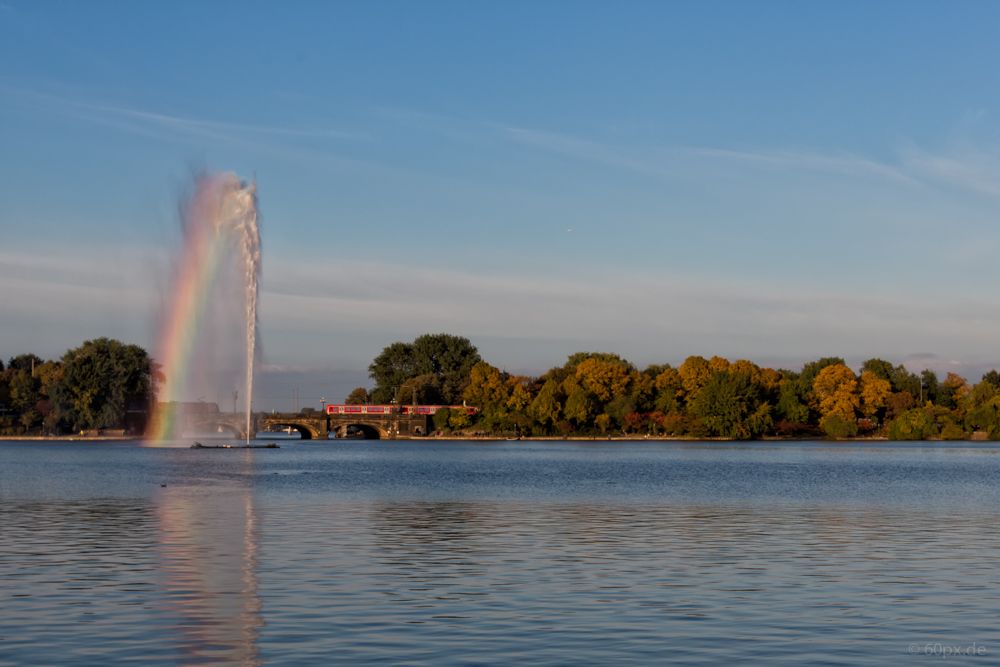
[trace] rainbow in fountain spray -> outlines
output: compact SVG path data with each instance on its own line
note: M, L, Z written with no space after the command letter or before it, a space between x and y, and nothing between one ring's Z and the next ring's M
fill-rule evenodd
M218 173L196 177L194 192L183 215L184 241L171 300L163 317L157 357L161 362L163 378L157 393L157 406L153 416L150 438L154 440L167 439L175 434L179 416L176 411L176 403L184 400L201 323L225 258L237 251L243 276L245 296L247 371L246 379L247 435L249 440L254 363L257 345L257 308L258 282L261 264L256 185L243 183L233 173Z

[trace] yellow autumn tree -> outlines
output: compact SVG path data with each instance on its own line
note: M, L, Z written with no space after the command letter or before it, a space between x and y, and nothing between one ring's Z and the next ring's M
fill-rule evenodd
M630 378L629 369L621 363L607 362L592 358L588 358L576 367L576 377L582 387L591 393L599 401L603 403L610 401L613 397L625 395Z
M717 356L713 356L708 362L708 366L712 372L729 371L731 364L727 359Z
M780 386L784 379L781 373L771 368L762 368L760 371L760 382L766 392L776 392L780 390Z
M847 421L855 421L860 402L857 390L857 379L852 370L841 364L834 364L823 368L813 382L814 406L822 416L821 424L827 417L835 415Z
M870 371L864 371L861 376L859 384L860 403L861 411L865 416L870 418L880 409L886 407L886 401L892 392L891 384L887 381L880 378Z
M762 384L762 378L761 369L755 364L748 360L738 360L728 365L727 371L733 374L746 374L752 383L757 384Z
M711 378L713 372L707 360L700 356L692 356L687 358L678 370L684 391L691 395L696 394L700 389L706 385Z

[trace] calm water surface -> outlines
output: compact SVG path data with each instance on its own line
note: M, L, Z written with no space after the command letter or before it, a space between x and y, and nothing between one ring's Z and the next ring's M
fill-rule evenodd
M1000 664L1000 452L987 446L881 445L676 443L430 442L325 441L284 442L279 450L201 450L141 447L138 443L0 443L0 665L104 664L143 660L172 664L278 665L375 664L439 665L774 664ZM943 657L957 648L975 655Z

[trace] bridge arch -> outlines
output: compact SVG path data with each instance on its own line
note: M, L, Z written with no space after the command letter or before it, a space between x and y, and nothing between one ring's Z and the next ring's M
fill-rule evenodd
M294 420L279 420L267 419L264 425L268 427L290 428L299 432L301 439L305 440L320 439L326 436L321 434L318 429L308 423L299 422Z
M364 434L364 438L373 440L390 438L390 433L379 425L358 421L341 425L338 429L338 437L343 437L347 434L347 430L352 427L359 430Z

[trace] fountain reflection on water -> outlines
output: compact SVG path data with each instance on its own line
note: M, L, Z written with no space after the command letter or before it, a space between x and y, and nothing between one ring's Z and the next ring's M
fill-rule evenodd
M262 665L257 639L264 624L256 574L260 528L255 511L252 487L241 486L213 494L209 503L204 494L182 486L166 486L155 495L155 510L158 521L156 547L161 564L159 588L165 593L166 610L179 634L176 641L185 663L220 660L241 665ZM232 455L241 457L237 465L237 474L253 475L254 463L252 452L245 450Z

